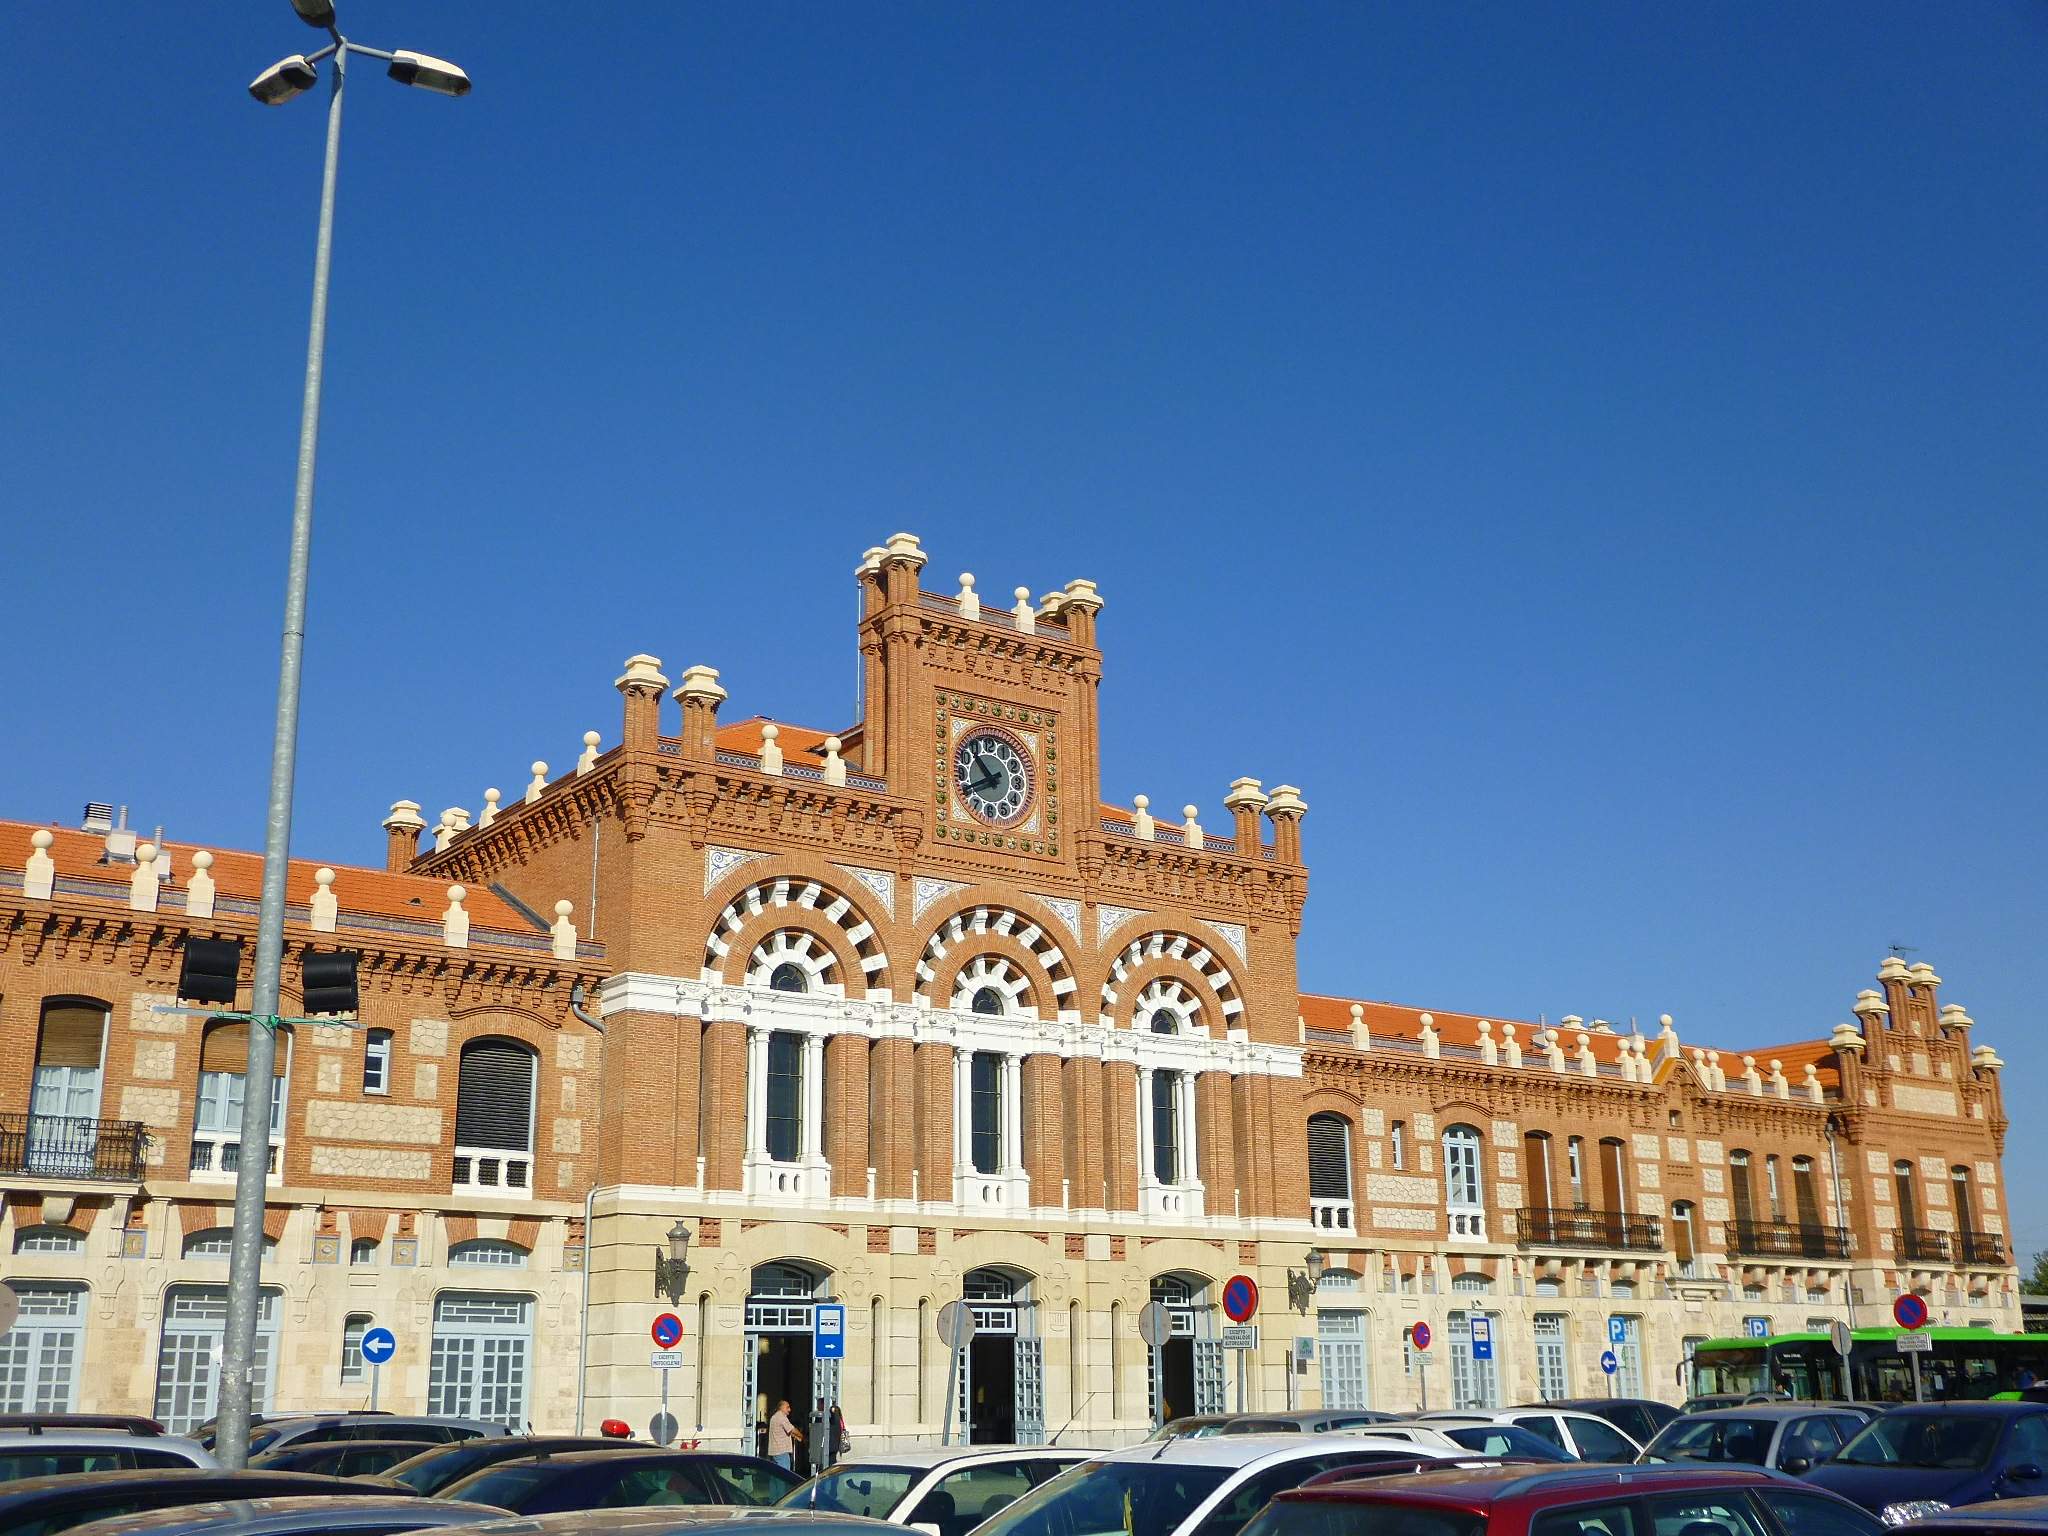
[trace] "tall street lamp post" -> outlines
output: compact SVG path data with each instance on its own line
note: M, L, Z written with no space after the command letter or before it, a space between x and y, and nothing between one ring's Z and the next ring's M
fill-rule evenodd
M450 96L464 96L472 85L464 71L447 61L408 51L387 52L352 42L339 33L331 0L291 0L301 20L329 34L331 42L309 55L295 53L262 72L248 87L255 100L279 106L315 85L319 63L332 58L333 66L316 251L275 720L245 1085L268 1085L273 1077L280 980L315 471L340 127L347 65L351 54L379 59L398 82ZM260 1266L271 1129L271 1093L254 1087L245 1093L238 1156L227 1318L217 1406L217 1452L225 1465L237 1469L247 1464L260 1290Z

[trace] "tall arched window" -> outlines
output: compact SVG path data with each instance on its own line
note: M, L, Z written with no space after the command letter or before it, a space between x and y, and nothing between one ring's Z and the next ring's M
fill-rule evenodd
M30 1171L57 1177L93 1178L98 1160L98 1118L101 1106L102 1064L109 1014L106 1004L86 999L50 999L42 1007L30 1104L31 1113L27 1149Z
M1966 1166L1956 1165L1951 1168L1950 1175L1957 1230L1966 1236L1975 1231L1975 1221L1971 1195L1969 1170Z
M1151 1073L1151 1102L1154 1178L1159 1184L1171 1186L1181 1182L1182 1160L1182 1123L1180 1109L1180 1073L1158 1069Z
M775 966L769 978L770 990L787 993L803 993L809 990L810 974L804 967L793 962L785 961Z
M1458 1124L1448 1128L1443 1137L1446 1201L1450 1236L1485 1241L1485 1229L1481 1157L1482 1141L1478 1131L1470 1125Z
M217 1021L207 1025L201 1043L199 1089L195 1112L190 1165L194 1179L233 1178L239 1165L250 1025L240 1021ZM285 1127L286 1087L292 1035L289 1029L276 1030L270 1097L268 1173L277 1175Z
M990 1016L1001 1016L1005 1011L1005 998L1001 990L992 986L984 986L974 992L970 1005L971 1010L975 1015Z
M532 1049L516 1041L487 1037L465 1045L460 1058L453 1181L458 1188L531 1190L536 1059Z
M1752 1241L1755 1217L1751 1178L1751 1154L1745 1149L1734 1149L1729 1154L1729 1188L1735 1225L1734 1246L1739 1251L1748 1251L1743 1245Z
M1325 1112L1310 1116L1307 1123L1309 1187L1312 1222L1320 1229L1343 1231L1355 1229L1352 1191L1350 1122L1340 1114Z
M1695 1209L1692 1202L1683 1200L1672 1203L1670 1214L1672 1247L1676 1257L1678 1274L1682 1278L1694 1278L1698 1275L1696 1240L1694 1221Z

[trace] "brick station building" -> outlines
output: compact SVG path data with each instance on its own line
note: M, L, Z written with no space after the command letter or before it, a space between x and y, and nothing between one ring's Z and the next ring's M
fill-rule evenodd
M715 670L626 661L618 745L591 731L573 770L426 825L412 801L392 807L385 870L294 865L288 945L364 951L363 1029L302 1025L279 1057L264 1388L273 1407L361 1406L368 1392L356 1339L372 1318L400 1336L382 1405L499 1416L551 1430L653 1413L654 1256L678 1221L691 1236L671 1405L687 1435L751 1446L763 1399L840 1405L862 1449L936 1441L948 1408L973 1439L1106 1443L1142 1434L1152 1416L1234 1406L1219 1293L1240 1272L1263 1288L1248 1405L1414 1406L1422 1384L1403 1341L1414 1321L1432 1324L1431 1401L1507 1402L1601 1391L1598 1357L1619 1331L1620 1389L1671 1398L1691 1339L1880 1317L1895 1290L1922 1292L1938 1319L2018 1329L2016 1277L2004 1240L2002 1065L1928 967L1888 958L1831 1033L1742 1055L1566 1016L1552 1026L1301 992L1295 954L1307 893L1300 791L1237 779L1210 826L1100 799L1098 592L1090 581L1008 607L922 590L919 541L899 534L860 562L862 706L839 734L730 710ZM0 1344L0 1406L145 1410L183 1426L209 1412L241 1028L165 1011L185 935L251 935L258 860L104 834L0 823L0 1241L25 1317ZM956 1381L935 1319L961 1299L978 1324ZM1135 1322L1153 1299L1172 1320L1156 1369ZM816 1349L820 1308L844 1308L843 1358ZM1479 1317L1492 1322L1493 1359L1471 1346Z

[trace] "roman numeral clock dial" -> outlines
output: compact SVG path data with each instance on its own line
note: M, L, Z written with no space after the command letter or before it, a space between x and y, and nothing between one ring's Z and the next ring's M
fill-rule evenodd
M955 784L962 802L973 815L991 825L1008 825L1022 815L1029 804L1031 790L1030 767L1022 751L1007 735L979 731L962 738L955 755Z

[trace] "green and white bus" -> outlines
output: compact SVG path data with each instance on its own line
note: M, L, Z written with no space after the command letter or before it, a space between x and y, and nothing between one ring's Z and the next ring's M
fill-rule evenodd
M1759 1338L1713 1338L1696 1345L1689 1362L1692 1394L1783 1392L1802 1400L1913 1401L1911 1358L1895 1348L1901 1328L1853 1329L1851 1352L1846 1362L1835 1352L1828 1333L1798 1332ZM2048 1335L2002 1334L1986 1328L1937 1326L1919 1330L1932 1340L1932 1350L1919 1356L1923 1397L1928 1401L1977 1400L2016 1395L2026 1387L2048 1388Z

